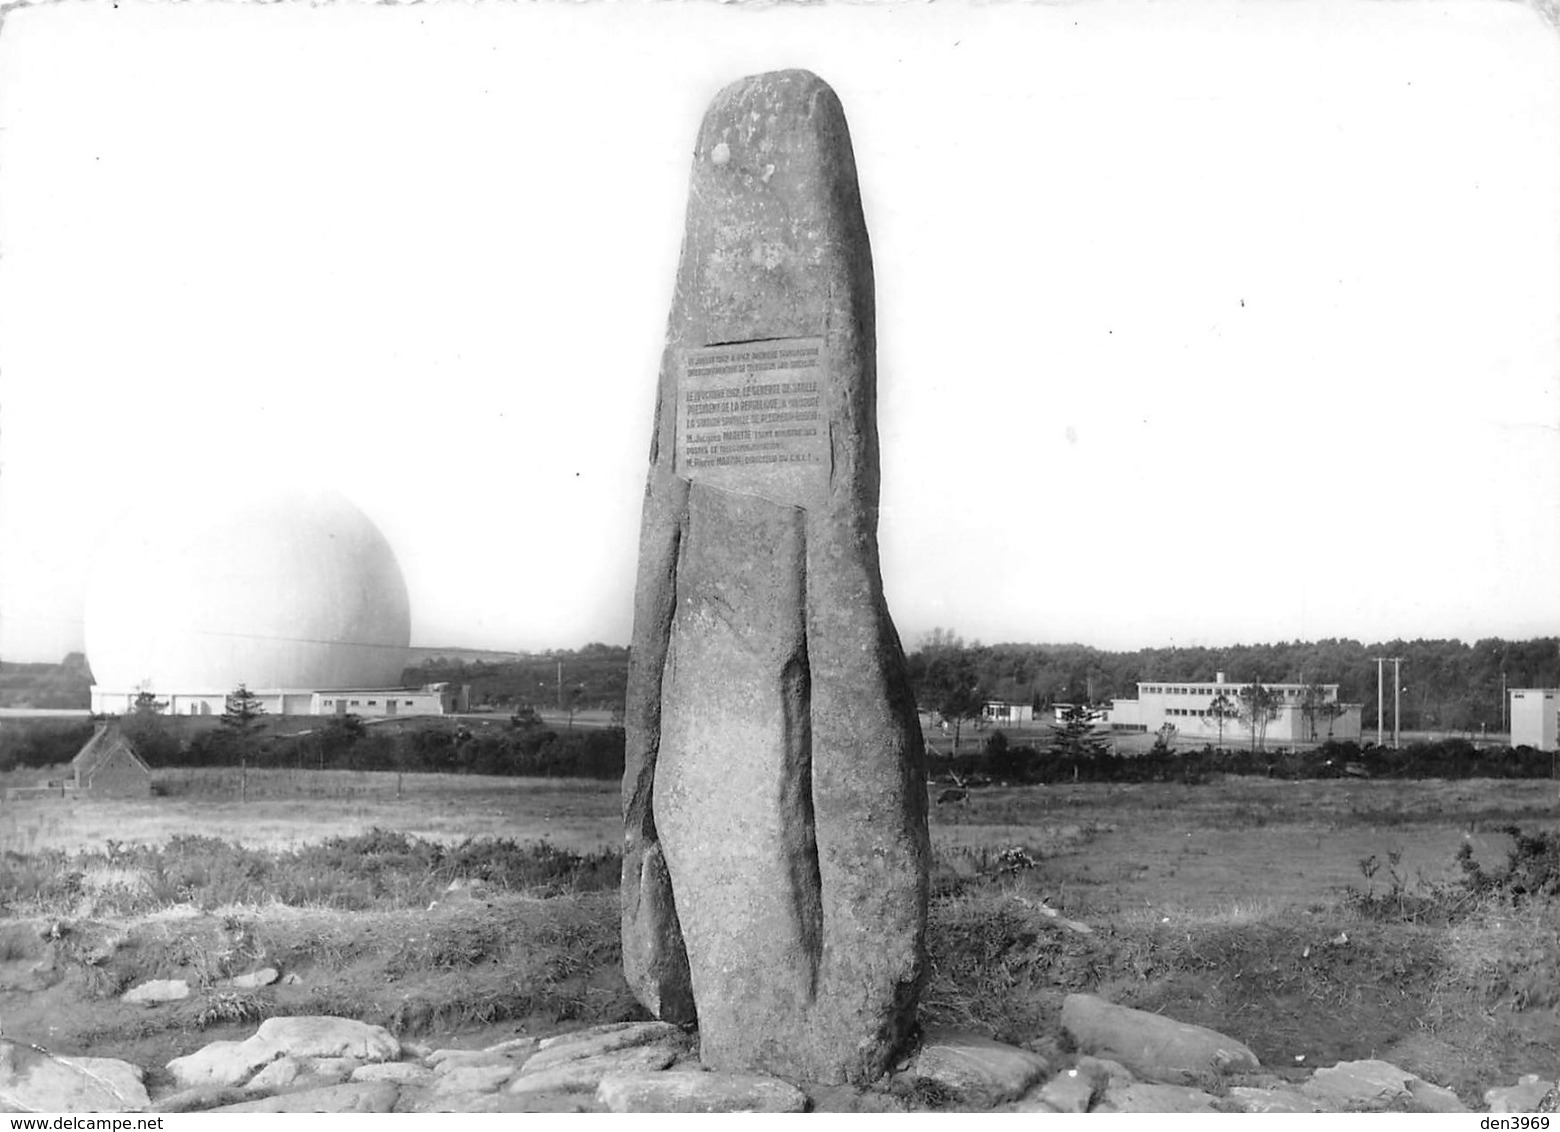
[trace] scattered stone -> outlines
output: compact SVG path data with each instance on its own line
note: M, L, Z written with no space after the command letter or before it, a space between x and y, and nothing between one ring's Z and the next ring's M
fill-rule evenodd
M256 1071L283 1055L284 1051L256 1041L253 1037L242 1041L219 1041L211 1043L191 1054L168 1061L166 1068L180 1089L207 1088L240 1085L253 1076Z
M1080 1072L1095 1081L1101 1090L1112 1083L1131 1083L1136 1080L1130 1070L1117 1061L1085 1055L1078 1058L1074 1067Z
M1300 1089L1304 1094L1329 1107L1383 1109L1411 1096L1408 1085L1413 1075L1385 1061L1371 1059L1339 1063L1331 1067L1318 1069Z
M518 1061L530 1055L539 1047L538 1039L531 1036L522 1036L513 1038L486 1048L485 1053L501 1053L514 1058Z
M1063 1001L1062 1024L1080 1050L1116 1060L1141 1077L1174 1083L1187 1083L1209 1072L1222 1074L1260 1069L1256 1055L1243 1044L1217 1031L1143 1011L1116 1005L1089 994L1069 994Z
M303 1072L303 1065L296 1057L284 1056L267 1065L254 1074L244 1086L245 1092L278 1091L293 1084Z
M480 1094L494 1092L516 1074L517 1067L513 1062L505 1061L501 1064L461 1065L450 1067L448 1062L441 1064L436 1072L436 1090L441 1093L467 1093Z
M567 1031L551 1035L538 1039L538 1048L545 1049L580 1040L588 1036L599 1035L636 1030L647 1023L641 1022L618 1022L614 1023L606 1023L584 1029ZM665 1023L652 1023L660 1026Z
M351 1057L363 1062L395 1061L400 1055L400 1043L386 1028L349 1019L327 1016L272 1017L262 1022L254 1038L283 1052L302 1057Z
M929 849L923 743L902 649L885 604L877 547L878 461L872 268L848 127L837 96L817 75L793 70L743 78L715 96L695 142L686 227L661 373L643 517L627 697L622 918L624 975L642 1004L663 1021L699 1022L702 1061L721 1071L773 1073L827 1085L878 1080L912 1032L924 969ZM690 409L750 380L792 392L794 428L751 438L751 456L717 460L688 422L701 420ZM731 752L741 750L742 773L732 774Z
M145 1071L141 1067L120 1059L82 1056L61 1056L56 1059L66 1065L74 1067L104 1083L127 1101L126 1111L139 1111L150 1106L150 1100L144 1085Z
M308 1058L305 1067L306 1075L322 1084L344 1083L350 1079L352 1075L363 1063L355 1058L342 1057L338 1058Z
M1202 1090L1190 1086L1135 1082L1109 1088L1093 1111L1099 1113L1210 1113L1219 1111L1214 1105L1214 1097Z
M286 1055L268 1064L253 1076L244 1087L246 1092L278 1091L283 1089L305 1087L316 1088L346 1082L362 1064L353 1058L300 1058Z
M1040 1102L1047 1110L1061 1113L1086 1113L1100 1091L1100 1087L1095 1079L1075 1068L1058 1073L1038 1090L1024 1097L1026 1103Z
M395 1060L400 1057L400 1044L386 1029L353 1020L326 1016L274 1017L262 1023L255 1034L241 1042L217 1041L187 1056L170 1061L166 1066L179 1088L214 1087L243 1084L260 1069L283 1056L310 1060L312 1071L344 1080L360 1063ZM328 1059L348 1059L350 1064L327 1066Z
M576 1113L601 1111L591 1094L575 1092L548 1092L513 1095L501 1092L472 1098L455 1111L479 1113Z
M363 1065L353 1070L349 1079L354 1082L373 1081L391 1081L404 1086L432 1086L436 1079L434 1071L423 1065L412 1062L384 1062Z
M426 1063L432 1067L435 1073L441 1076L458 1069L502 1065L513 1071L519 1068L519 1061L503 1053L484 1050L460 1050L440 1049L430 1054Z
M914 1110L904 1094L879 1087L865 1087L848 1085L822 1086L809 1083L804 1087L809 1111L815 1113L887 1113L902 1114ZM684 1067L678 1064L661 1075L679 1073Z
M200 1087L180 1090L160 1097L153 1103L152 1110L156 1112L173 1113L204 1111L235 1103L242 1103L250 1099L241 1089L229 1086L216 1087Z
M1411 1095L1408 1107L1411 1111L1426 1113L1452 1113L1469 1111L1454 1091L1435 1085L1417 1077L1413 1077L1406 1083Z
M254 989L266 987L276 982L279 977L279 972L274 967L266 967L228 980L228 985L241 989Z
M596 1101L612 1113L656 1113L803 1112L807 1106L807 1096L791 1085L772 1076L713 1073L640 1073L613 1073L602 1079L595 1095Z
M1537 1113L1545 1099L1556 1086L1556 1082L1542 1080L1536 1073L1523 1076L1516 1085L1489 1089L1483 1096L1490 1113Z
M303 981L302 977L296 973L289 973L281 979L282 985L291 986L301 985Z
M1043 1078L1048 1068L1046 1061L1037 1054L986 1038L949 1031L933 1031L927 1034L908 1071L909 1076L932 1080L963 1100L998 1103L1017 1098Z
M366 1082L343 1084L288 1093L248 1102L224 1106L209 1110L213 1112L328 1113L386 1113L394 1109L399 1093L398 1086L392 1082Z
M514 1095L560 1091L593 1091L606 1075L618 1073L648 1072L665 1069L676 1057L676 1051L662 1045L632 1047L586 1058L569 1061L532 1073L529 1062L509 1085L507 1091Z
M435 1051L425 1043L402 1040L401 1045L401 1059L423 1060L430 1057Z
M153 1005L185 999L191 994L188 982L184 980L152 980L127 990L121 997L122 1002Z
M1229 1088L1228 1095L1248 1113L1315 1113L1321 1108L1316 1101L1294 1089L1282 1086L1263 1088L1244 1086L1237 1086Z
M137 1067L117 1059L56 1057L27 1045L0 1039L0 1104L15 1112L136 1112L151 1107Z
M617 1050L660 1042L682 1042L684 1035L678 1026L663 1022L644 1022L597 1027L543 1040L538 1051L526 1061L526 1072L539 1072L570 1061L597 1056Z

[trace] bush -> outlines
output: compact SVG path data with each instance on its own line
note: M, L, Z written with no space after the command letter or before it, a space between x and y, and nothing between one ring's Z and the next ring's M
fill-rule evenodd
M1507 871L1498 875L1488 873L1473 859L1471 845L1465 842L1458 851L1457 859L1465 886L1475 892L1509 896L1518 901L1536 898L1550 899L1560 895L1560 830L1542 830L1530 835L1514 824L1501 827L1514 841L1507 853Z
M36 768L68 764L92 737L95 727L91 722L63 722L56 720L23 720L7 723L0 731L0 771L22 768Z

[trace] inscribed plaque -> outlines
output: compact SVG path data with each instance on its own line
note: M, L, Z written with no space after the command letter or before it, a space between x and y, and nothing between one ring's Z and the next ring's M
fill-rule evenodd
M826 484L829 453L823 338L811 337L762 340L686 349L677 394L676 474L690 481L805 507Z

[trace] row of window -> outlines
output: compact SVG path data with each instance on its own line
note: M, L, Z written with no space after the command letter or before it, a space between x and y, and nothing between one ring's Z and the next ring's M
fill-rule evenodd
M1232 699L1238 696L1242 685L1212 685L1175 686L1152 686L1146 685L1142 687L1142 694L1211 696L1223 691ZM1284 688L1266 684L1266 689L1276 696L1284 699L1297 700L1302 698L1303 690L1296 688ZM1322 694L1330 699L1332 693L1331 686L1323 686Z
M327 707L334 707L338 702L334 700L327 699L322 701L322 706ZM346 701L346 706L361 706L361 702L356 699L351 699ZM414 706L414 700L403 700L403 706L411 707ZM379 701L371 699L367 701L367 706L378 706ZM387 705L393 706L393 701L387 701Z

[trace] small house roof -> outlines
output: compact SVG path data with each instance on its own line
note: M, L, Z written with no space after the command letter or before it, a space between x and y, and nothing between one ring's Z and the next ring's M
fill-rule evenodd
M137 753L133 743L119 728L100 724L94 734L72 761L71 766L79 777L89 776L110 759L121 753L149 774L150 769Z

